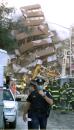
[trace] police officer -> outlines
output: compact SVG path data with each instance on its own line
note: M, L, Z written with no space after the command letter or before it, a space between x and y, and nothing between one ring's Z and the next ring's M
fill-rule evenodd
M28 119L31 119L29 120L28 121L28 129L37 130L38 130L40 126L40 129L46 130L47 123L47 119L50 111L50 107L53 103L53 101L52 97L49 93L48 91L44 90L43 89L44 80L40 78L36 79L36 80L31 82L32 88L32 90L30 94L27 99L27 109L24 110L23 118L24 122L26 118L25 119L25 115L28 111Z

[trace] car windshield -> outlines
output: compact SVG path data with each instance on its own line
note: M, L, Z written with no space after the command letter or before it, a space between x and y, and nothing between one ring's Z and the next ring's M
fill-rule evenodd
M10 91L5 89L4 91L3 89L3 100L15 101L14 100L14 99Z

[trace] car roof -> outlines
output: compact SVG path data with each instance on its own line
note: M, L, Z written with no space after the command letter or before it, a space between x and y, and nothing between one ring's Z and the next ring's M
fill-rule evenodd
M3 90L7 91L6 90L10 92L12 94L14 101L15 99L14 94L12 92L10 88L3 87Z

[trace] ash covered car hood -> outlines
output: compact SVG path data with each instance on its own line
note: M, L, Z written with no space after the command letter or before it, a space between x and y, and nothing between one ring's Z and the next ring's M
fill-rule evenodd
M17 110L18 106L18 103L15 101L3 101L4 107L5 108L16 108Z

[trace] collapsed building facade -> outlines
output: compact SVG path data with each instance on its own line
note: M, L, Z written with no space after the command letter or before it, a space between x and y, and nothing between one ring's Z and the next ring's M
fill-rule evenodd
M15 32L15 36L18 43L18 50L15 50L16 56L18 58L13 58L12 62L13 66L13 68L17 69L17 71L20 70L20 66L23 67L30 68L34 68L34 66L40 62L40 64L41 64L49 69L59 70L61 73L61 67L62 57L60 56L62 52L61 51L62 45L64 41L61 41L56 32L57 31L51 31L48 26L47 21L46 23L45 17L40 5L38 4L34 5L25 6L20 8L22 13L22 17L21 17L19 26L17 30Z
M55 54L55 50L52 44L52 41L51 36L53 35L49 30L48 25L45 21L44 13L42 11L40 5L33 5L31 6L21 7L22 15L23 13L23 18L21 20L21 24L24 24L24 27L27 28L27 32L23 32L19 33L16 35L16 39L18 40L19 48L20 53L22 57L22 61L21 63L25 64L23 65L27 65L33 62L37 59L41 59L42 61L47 60L47 58L48 56L53 54L54 52ZM26 63L24 63L22 62L24 62Z

